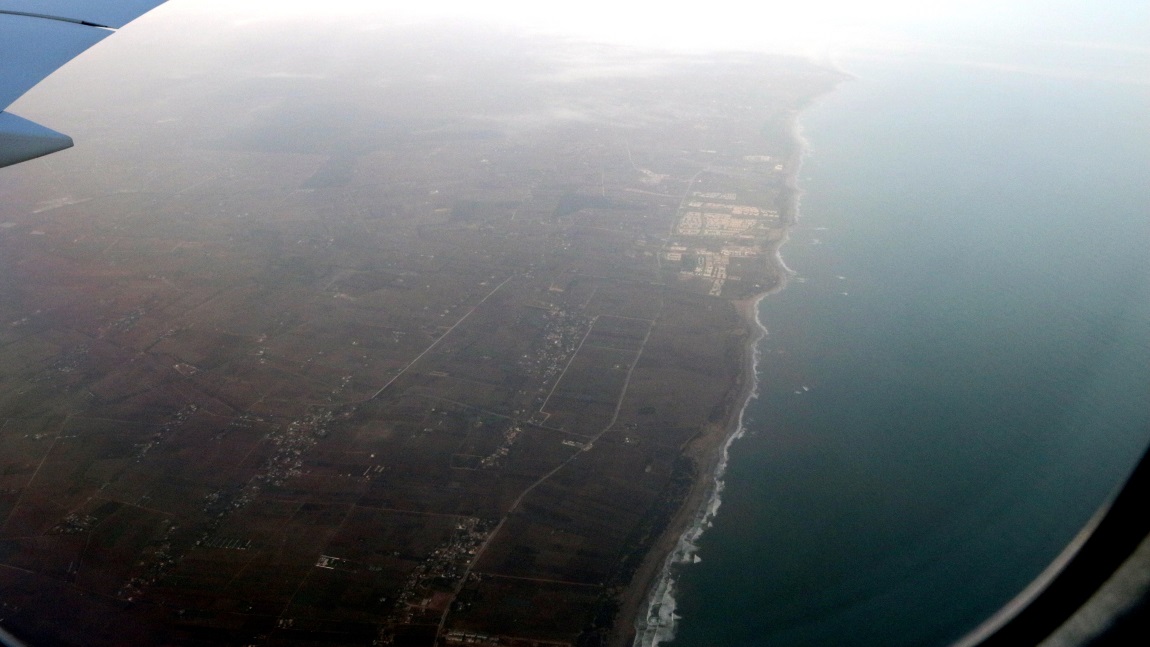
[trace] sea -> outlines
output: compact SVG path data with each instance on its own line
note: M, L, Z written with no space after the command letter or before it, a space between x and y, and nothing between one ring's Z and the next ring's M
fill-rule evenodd
M853 77L800 116L807 151L799 179L802 212L780 254L792 273L785 289L760 301L758 318L767 331L756 353L757 395L744 410L742 431L730 446L719 493L681 546L656 597L655 622L641 631L638 644L680 647L767 645L774 647L942 646L959 639L1020 592L1060 553L1131 472L1150 440L1150 86L1087 75L941 62L871 58L846 63Z

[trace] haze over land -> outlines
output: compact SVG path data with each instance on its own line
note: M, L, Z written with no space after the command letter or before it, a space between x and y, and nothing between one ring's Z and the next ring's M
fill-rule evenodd
M124 47L96 50L25 98L25 114L62 122L76 88L88 92L83 117L72 114L78 149L4 174L2 332L0 547L0 590L6 626L29 637L91 644L181 642L212 644L507 642L522 639L625 642L645 590L700 497L748 388L747 345L756 331L733 305L780 283L774 252L787 226L798 148L790 130L799 109L842 77L805 61L752 55L647 54L460 27L386 26L337 21L219 24L211 47L171 34L206 29L207 16L164 24L163 8L117 38ZM127 76L134 82L114 91L90 81Z
M784 279L775 254L792 223L799 147L792 128L800 111L845 78L832 66L864 58L940 60L957 69L992 67L1061 78L1082 75L1087 53L1093 76L1145 85L1148 55L1137 27L1148 11L1138 3L1119 4L1101 21L1081 3L877 3L864 8L837 2L746 6L722 2L676 11L657 4L594 3L545 11L536 3L395 3L170 2L64 69L15 106L16 111L75 135L77 149L0 174L0 564L0 617L7 628L78 643L149 642L302 644L308 641L513 644L518 640L623 644L671 545L710 495L711 475L751 385L748 345L759 334L747 303ZM809 54L817 63L767 54Z

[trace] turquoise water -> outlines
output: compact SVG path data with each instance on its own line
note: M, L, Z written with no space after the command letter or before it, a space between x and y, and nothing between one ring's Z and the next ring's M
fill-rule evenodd
M797 276L784 291L763 300L759 315L770 333L761 344L760 397L746 409L747 436L734 444L720 512L700 541L700 563L677 570L677 636L672 645L852 646L944 645L962 635L1016 594L1054 558L1131 469L1150 439L1150 105L1147 88L941 65L870 62L851 66L857 76L804 115L802 122L811 150L802 172L802 216L782 254Z

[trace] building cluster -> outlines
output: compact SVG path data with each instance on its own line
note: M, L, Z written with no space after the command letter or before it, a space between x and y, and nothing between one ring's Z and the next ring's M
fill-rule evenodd
M764 252L758 241L779 224L779 214L777 210L739 203L737 193L719 192L693 192L690 199L681 206L673 231L680 239L663 249L663 258L668 261L681 263L688 259L681 271L683 276L710 280L709 295L721 297L726 280L739 280L727 272L731 259L756 257ZM692 245L693 239L705 239ZM694 267L690 266L690 257L694 259ZM716 241L722 246L715 250Z
M267 436L273 448L273 452L262 467L259 477L276 486L282 485L286 480L298 476L302 473L303 453L328 433L328 425L334 418L334 413L330 410L323 410L294 420L284 427L278 428Z
M444 638L447 645L481 645L496 646L500 644L500 640L496 637L476 632L456 631L446 632Z
M681 235L719 236L726 237L745 234L757 224L756 219L736 217L730 213L690 211L684 214L677 227L677 233Z
M492 453L480 460L480 467L486 469L495 468L501 466L504 458L509 454L512 447L523 431L522 426L515 424L508 427L504 432L501 444Z
M444 582L457 582L464 578L473 559L494 528L496 523L468 516L458 522L450 538L437 547L429 556L414 569L399 592L391 615L385 623L385 627L428 621L428 614L438 617L444 613L452 597L451 593L442 590ZM393 644L387 630L382 633L380 644Z
M172 539L179 526L169 520L164 522L166 529L164 533L158 540L154 542L155 548L146 558L137 564L137 575L133 577L117 591L116 596L120 601L133 602L144 594L147 588L160 579L167 570L176 564L177 558L172 547Z
M337 557L326 555L320 555L314 567L332 570L340 569L342 570L350 564L349 560Z
M88 532L94 526L98 519L91 515L84 515L76 513L71 513L49 531L52 534L78 534Z
M171 435L173 431L183 424L200 409L198 404L188 403L174 414L155 432L145 442L138 444L135 458L136 462L140 462L145 458L149 451L161 443Z
M527 371L538 377L539 388L533 403L537 409L530 419L533 424L543 424L549 416L543 410L550 393L561 378L566 367L593 323L592 319L558 308L549 311L541 348L535 353L524 355L520 363Z
M684 206L685 210L680 214L675 229L677 235L732 238L755 238L755 230L764 228L777 223L779 212L750 205L737 204L737 193L703 193L695 192L694 196L701 199L690 200ZM728 200L728 202L703 201L708 200Z
M132 329L141 318L146 314L146 310L139 306L101 329L100 334L101 337L108 334L126 332Z

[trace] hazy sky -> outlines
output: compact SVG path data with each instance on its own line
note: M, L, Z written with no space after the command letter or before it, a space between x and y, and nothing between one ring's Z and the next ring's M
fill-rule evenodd
M873 0L867 3L847 0L708 0L692 3L643 0L583 0L559 4L527 0L419 0L415 1L367 0L171 0L160 12L180 12L225 24L250 27L262 23L310 21L360 25L364 29L390 27L402 23L449 19L475 25L674 50L745 50L796 53L833 61L859 55L913 55L955 63L1008 68L1023 71L1109 78L1150 85L1150 0Z
M859 44L874 45L897 40L929 42L939 37L987 42L1048 41L1150 47L1150 2L1140 0L876 0L860 2L847 0L710 0L692 3L643 0L583 0L561 4L526 0L422 0L414 2L331 0L320 2L308 0L172 0L180 9L228 14L253 20L324 19L357 17L366 21L395 19L408 20L445 17L647 45L674 47L717 47L760 50L795 49Z
M642 0L584 0L555 3L530 0L170 0L88 54L89 65L103 59L122 73L185 74L254 61L260 54L291 43L297 50L317 52L314 66L304 57L278 71L287 74L319 73L344 44L393 37L383 34L407 23L452 20L462 24L674 50L726 49L797 53L847 65L857 56L903 57L1040 74L1116 80L1150 86L1150 0L798 0L703 0L694 3ZM106 83L104 74L69 75L68 69L81 70L78 62L55 74L64 88Z

